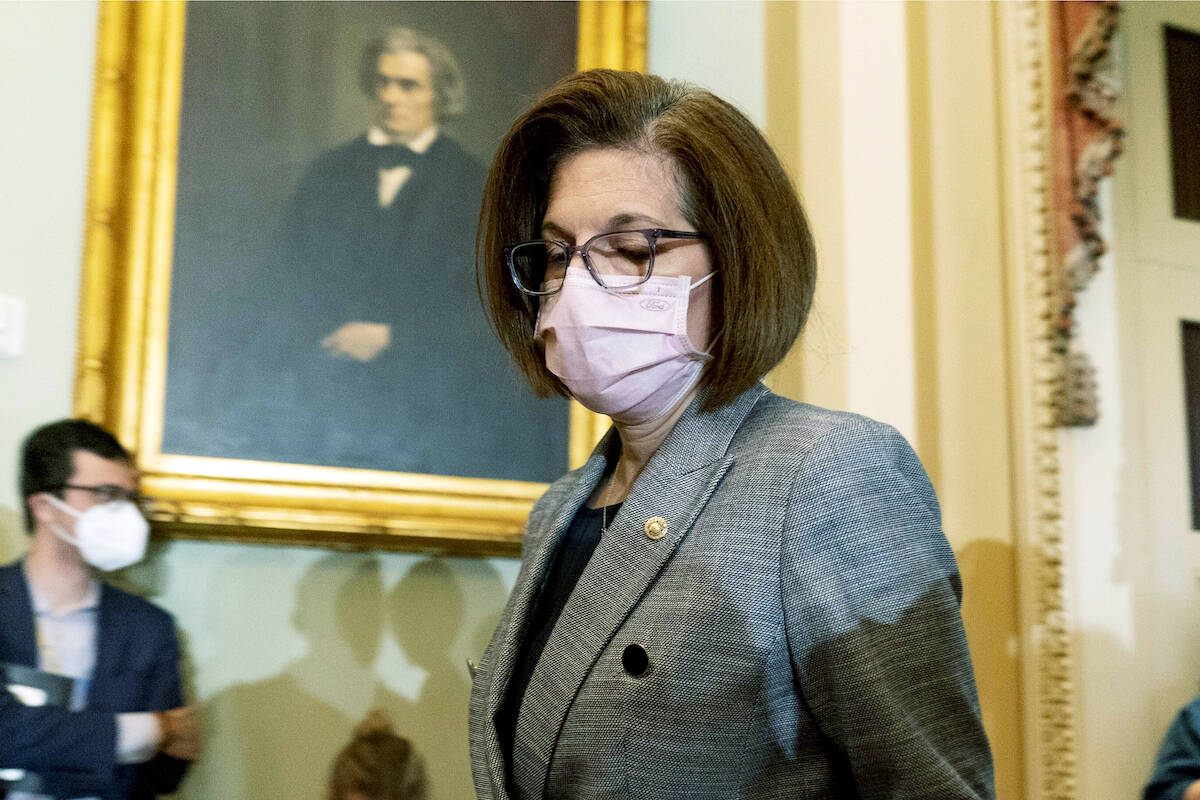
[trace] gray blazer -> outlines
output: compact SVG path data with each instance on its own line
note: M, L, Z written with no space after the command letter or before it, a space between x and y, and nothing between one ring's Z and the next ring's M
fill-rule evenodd
M743 798L992 798L992 768L959 610L960 581L932 487L909 444L893 428L866 418L778 398L760 384L714 414L687 411L652 458L597 547L550 635L523 698L513 750L513 786L508 786L495 724L532 607L560 536L618 451L619 441L611 430L585 465L552 484L529 516L521 568L503 616L475 676L470 705L470 744L475 785L479 800ZM642 648L649 665L635 678L622 663Z

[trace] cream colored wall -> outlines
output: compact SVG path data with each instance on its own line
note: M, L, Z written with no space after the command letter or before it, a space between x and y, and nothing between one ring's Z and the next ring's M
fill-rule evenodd
M42 4L0 2L0 104L5 122L0 127L0 171L5 176L0 201L0 293L25 299L27 322L24 355L15 359L0 359L0 558L4 561L25 546L17 503L15 454L24 435L38 423L70 413L87 152L96 11L93 4Z
M925 87L913 92L914 249L918 448L927 460L944 509L944 524L959 561L964 583L963 612L975 664L985 722L995 757L997 794L1005 799L1021 797L1024 782L1020 668L1017 649L1017 589L1011 476L1013 456L1008 431L1005 306L1005 281L1009 266L1001 235L1006 212L1003 203L997 112L997 65L995 16L988 4L933 3L908 6L914 81Z
M372 707L383 707L428 761L432 798L464 798L472 795L466 744L467 657L479 659L515 577L516 561L497 559L437 559L405 554L348 554L306 549L175 542L132 578L174 614L186 639L194 696L201 700L209 735L207 756L185 783L182 798L318 797L328 765L356 722Z
M649 70L657 74L687 80L703 86L734 103L758 125L764 125L767 111L766 82L764 59L764 30L767 3L733 0L651 0L649 18Z
M797 62L798 80L778 87L781 96L771 98L774 125L796 137L796 151L784 154L793 170L816 236L821 274L809 328L794 359L773 377L773 387L823 405L854 410L893 424L911 439L917 439L916 404L913 243L913 185L909 167L910 131L906 6L892 2L864 2L843 4L803 4L790 10L777 8L769 45ZM798 117L798 125L788 124L789 110ZM777 141L783 151L789 142Z

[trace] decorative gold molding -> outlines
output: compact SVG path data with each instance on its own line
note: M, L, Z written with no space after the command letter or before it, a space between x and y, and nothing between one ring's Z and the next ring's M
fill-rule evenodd
M583 0L579 5L579 38L578 65L580 70L605 67L638 71L646 71L647 57L648 2L644 0L626 0L618 2L611 0Z
M1101 259L1108 248L1102 235L1099 195L1100 181L1112 174L1114 163L1122 151L1125 132L1117 111L1119 93L1112 47L1119 20L1118 2L1105 1L1086 4L1057 4L1053 9L1057 17L1057 28L1052 24L1052 36L1064 39L1071 31L1072 10L1084 7L1090 18L1068 52L1059 53L1055 65L1059 70L1059 82L1052 83L1064 108L1056 118L1061 144L1054 156L1068 162L1057 166L1060 175L1066 167L1071 172L1071 204L1064 210L1061 189L1056 194L1058 224L1073 231L1074 242L1066 252L1056 251L1060 263L1060 302L1057 349L1062 358L1064 377L1057 390L1056 405L1060 426L1094 426L1100 415L1097 370L1088 354L1079 348L1075 333L1075 310L1078 298L1099 270ZM1059 231L1060 242L1067 231ZM1064 64L1068 75L1061 75Z
M1061 376L1061 360L1055 352L1057 303L1059 290L1051 223L1049 31L1046 3L1024 0L995 5L1001 44L1003 100L1002 129L1005 142L1005 182L1009 215L1006 226L1011 375L1018 531L1018 569L1021 601L1022 657L1026 686L1025 730L1028 798L1039 800L1074 800L1079 797L1076 656L1070 630L1069 528L1063 495L1060 444L1055 399Z
M157 534L177 537L354 548L416 550L467 555L516 554L528 509L545 488L544 484L179 456L161 452L178 132L186 6L181 2L101 2L96 63L74 413L104 424L137 453L145 491L160 500L153 518ZM644 69L646 3L580 3L579 65ZM607 426L607 420L577 407L572 412L568 459L579 465Z

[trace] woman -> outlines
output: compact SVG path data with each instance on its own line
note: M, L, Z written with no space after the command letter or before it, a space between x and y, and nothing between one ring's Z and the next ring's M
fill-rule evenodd
M482 800L557 798L990 797L992 769L959 612L960 584L932 488L909 444L887 425L774 397L758 380L785 355L800 332L811 302L815 275L813 243L800 205L776 157L754 126L734 108L707 92L652 76L597 70L563 79L513 126L494 160L484 195L479 264L498 335L539 393L567 393L614 424L586 464L553 484L530 513L517 583L475 679L471 703L471 747L476 790Z

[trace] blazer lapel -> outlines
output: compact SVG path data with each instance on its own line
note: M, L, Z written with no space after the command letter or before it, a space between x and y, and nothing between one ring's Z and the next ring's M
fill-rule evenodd
M554 749L569 708L597 658L652 584L703 509L733 460L726 455L731 437L766 389L760 383L731 405L707 415L700 415L695 402L651 459L588 564L556 624L537 665L522 703L513 750L513 777L523 796L542 797ZM654 518L665 520L666 532L659 540L650 538Z
M37 668L38 661L35 624L28 586L23 572L23 561L19 561L0 569L0 638L0 661Z
M497 642L486 706L486 748L489 772L496 780L496 798L503 798L505 769L495 724L496 716L505 698L520 646L525 636L529 614L543 584L547 570L560 540L578 509L592 492L605 470L607 452L616 439L616 430L610 430L597 446L583 467L579 469L569 485L561 486L562 498L556 507L547 511L549 521L546 534L540 539L536 551L530 554L526 567L521 572L513 589L508 620L501 620L502 638Z

